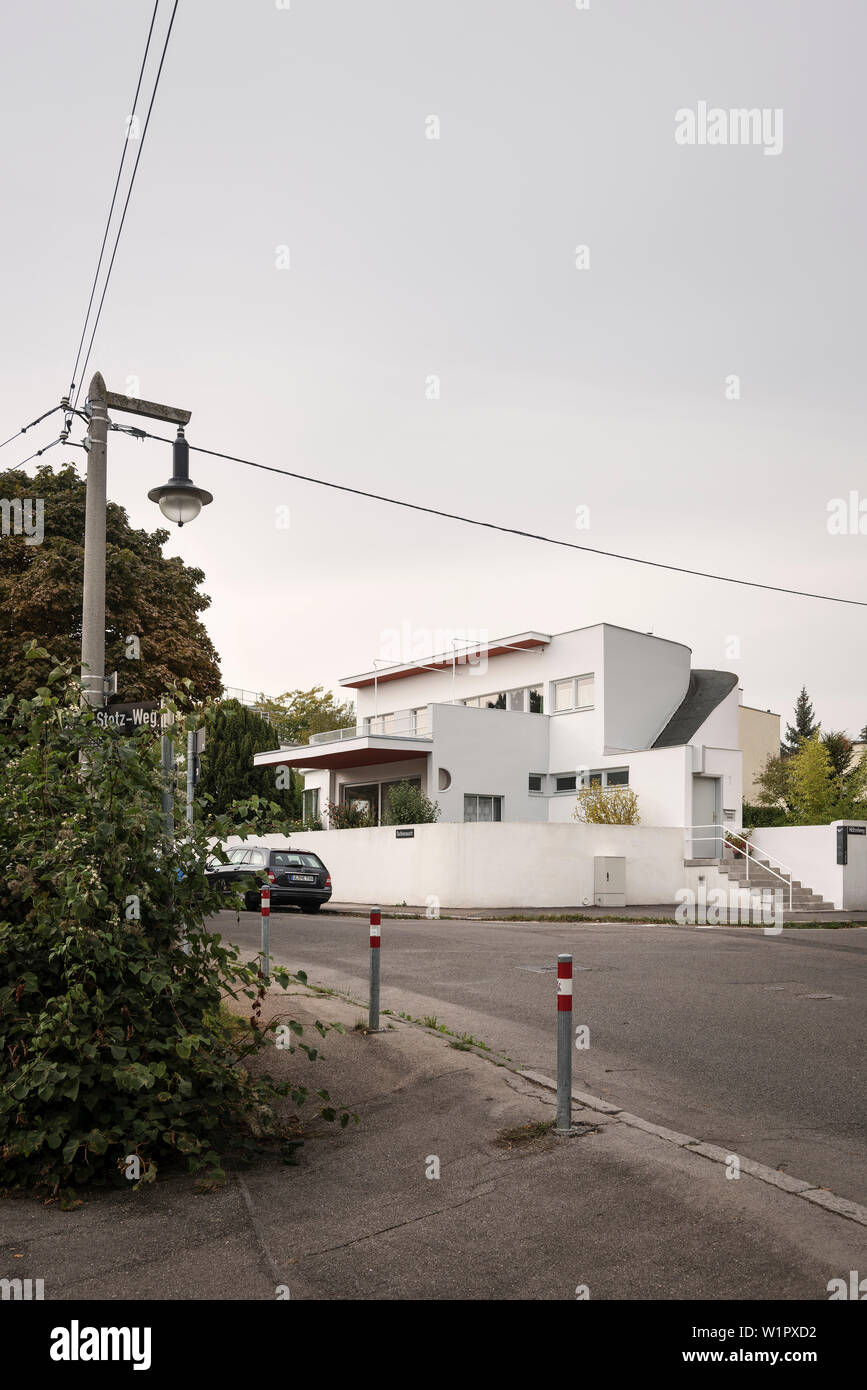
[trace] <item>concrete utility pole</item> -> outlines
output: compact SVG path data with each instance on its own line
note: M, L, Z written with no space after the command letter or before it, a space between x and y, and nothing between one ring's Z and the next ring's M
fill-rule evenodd
M89 386L87 404L90 414L88 430L82 626L82 678L85 700L97 709L104 706L105 646L105 582L108 418L106 386L102 374L96 371Z
M195 486L189 479L188 462L189 448L183 434L183 426L189 422L192 412L108 391L101 373L96 371L89 386L86 405L89 421L86 449L88 454L87 470L82 627L82 676L86 701L96 708L103 708L105 701L105 584L106 538L108 408L178 425L178 436L173 445L174 474L167 483L148 494L170 520L180 525L195 519L202 507L213 500L211 493Z

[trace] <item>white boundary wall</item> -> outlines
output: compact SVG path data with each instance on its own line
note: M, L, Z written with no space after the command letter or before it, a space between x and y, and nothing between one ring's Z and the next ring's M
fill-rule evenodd
M755 829L750 842L769 857L771 862L791 866L794 878L810 888L841 911L867 908L867 835L849 835L848 840L848 862L846 866L836 864L836 843L837 827L841 825L867 826L867 821L837 821L825 826L770 827Z
M442 823L415 826L413 838L396 838L395 827L293 833L292 847L312 850L323 859L332 877L334 900L341 902L424 906L430 896L438 898L440 907L555 907L592 905L594 900L594 856L626 856L626 902L631 905L671 904L685 883L683 828L503 822L499 823ZM286 844L286 836L251 836L248 840L277 847ZM245 842L236 836L224 842L228 847Z

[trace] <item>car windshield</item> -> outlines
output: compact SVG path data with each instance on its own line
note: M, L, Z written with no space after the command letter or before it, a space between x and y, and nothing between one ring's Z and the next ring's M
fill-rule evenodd
M286 851L272 852L271 861L272 867L291 868L317 869L321 867L321 862L314 854L297 851L292 852Z

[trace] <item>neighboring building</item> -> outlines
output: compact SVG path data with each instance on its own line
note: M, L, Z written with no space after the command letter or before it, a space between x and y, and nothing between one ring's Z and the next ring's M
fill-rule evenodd
M768 710L764 711L740 703L738 713L738 731L739 745L743 754L743 798L746 803L755 804L761 789L758 784L758 779L769 757L780 757L780 716Z
M391 785L408 778L440 804L441 821L569 822L579 787L595 783L632 788L637 794L642 825L681 827L741 826L742 766L737 678L733 673L690 669L690 648L676 642L604 623L552 636L531 631L469 649L386 667L341 680L342 687L357 691L357 727L313 736L308 744L255 754L256 766L292 766L305 774L305 820L326 819L326 803L353 801L367 806L380 824L386 819ZM693 854L709 858L721 853L721 829L693 833Z

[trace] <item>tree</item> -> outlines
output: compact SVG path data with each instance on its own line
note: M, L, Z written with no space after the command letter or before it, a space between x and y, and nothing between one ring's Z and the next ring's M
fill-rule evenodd
M758 799L760 805L769 808L782 806L788 816L793 813L792 788L790 778L790 761L788 757L778 756L769 756L766 760L764 767L756 779L759 788Z
M171 533L163 528L149 533L131 528L125 508L109 502L106 519L106 673L118 670L118 695L125 700L155 700L186 677L192 681L197 699L219 695L222 687L218 657L199 615L209 607L210 599L199 590L205 573L161 552ZM18 471L0 473L0 495L9 500L40 499L44 508L44 539L31 545L23 534L3 537L0 549L0 691L31 696L51 668L47 660L23 662L20 654L29 641L50 644L54 659L80 663L85 487L70 464L55 472L43 465L32 479Z
M598 784L582 788L578 793L576 805L573 811L573 819L588 824L614 824L635 825L640 823L640 817L638 813L638 796L633 790L622 787L613 787L605 788Z
M757 780L760 787L758 808L744 807L744 821L754 826L781 824L827 824L836 819L864 818L867 811L867 759L841 771L835 766L833 752L838 746L834 741L829 748L827 739L836 739L836 735L823 738L818 733L803 742L797 752L786 757L769 758Z
M858 736L858 741L863 743L867 743L867 724L864 725Z
M838 778L843 778L847 772L852 762L854 747L853 742L843 730L838 731L830 731L822 736L821 740L829 755L834 775Z
M440 812L439 804L428 798L420 789L408 780L404 780L389 787L385 820L386 825L405 825L433 823L438 820Z
M797 824L826 824L834 818L835 791L833 766L827 749L815 733L812 737L804 739L797 751L791 755L789 774L791 793Z
M235 803L258 797L263 801L263 812L273 819L277 806L286 820L299 820L301 807L301 778L287 767L255 768L253 761L253 753L274 749L279 742L275 729L255 711L235 700L227 700L217 706L209 721L206 746L201 757L201 774L198 786L199 795L211 797L210 809L213 814L228 814ZM258 831L263 834L261 824L257 824Z
M818 731L820 725L814 722L814 712L805 687L803 687L797 699L794 712L794 725L787 725L786 729L785 742L782 748L783 756L795 753L803 740L812 738Z
M255 708L268 716L273 727L279 734L281 740L287 743L306 743L312 734L354 726L356 719L356 711L352 702L339 702L331 692L326 692L321 685L306 691L300 690L291 691L274 698L260 696Z

